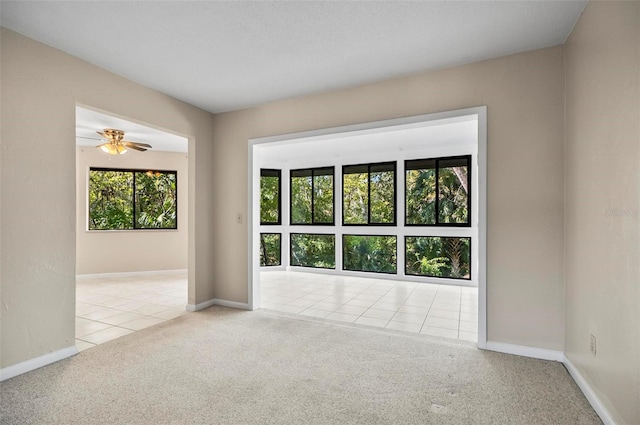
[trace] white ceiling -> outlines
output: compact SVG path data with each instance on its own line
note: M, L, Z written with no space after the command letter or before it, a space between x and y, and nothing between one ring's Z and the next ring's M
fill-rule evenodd
M212 112L235 110L275 100L342 88L414 73L492 58L563 43L586 5L587 1L335 1L151 1L122 2L102 1L3 1L0 10L0 23L6 27L88 61L98 66Z
M477 151L478 120L476 115L471 115L430 121L416 125L404 125L338 134L334 136L303 138L255 145L259 156L259 167L277 166L286 164L294 168L329 165L334 162L341 163L351 161L367 162L372 154L377 158L389 157L393 158L404 155L413 156L428 150L432 153L440 149L466 149L466 152L473 153Z
M188 152L188 139L116 117L85 108L76 107L76 145L81 146L96 146L106 141L95 131L101 131L106 128L111 128L125 131L125 140L147 143L152 145L151 151Z

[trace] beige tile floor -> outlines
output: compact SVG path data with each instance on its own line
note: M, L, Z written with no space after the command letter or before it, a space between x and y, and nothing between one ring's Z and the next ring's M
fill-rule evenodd
M477 342L477 316L478 288L397 281L373 278L334 276L314 273L277 271L261 271L261 308L326 319L455 339Z
M78 278L76 282L76 320L75 327L77 348L81 351L94 346L179 316L186 313L187 295L187 272L155 273L151 272L134 276L122 277Z

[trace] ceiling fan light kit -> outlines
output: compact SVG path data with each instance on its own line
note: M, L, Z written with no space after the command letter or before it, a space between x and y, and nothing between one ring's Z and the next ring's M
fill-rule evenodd
M109 141L105 143L97 146L103 151L111 155L121 155L126 153L130 149L137 150L143 152L152 147L151 145L145 143L135 142L124 140L124 131L115 129L104 129L103 133L99 131L96 132Z
M98 146L102 149L101 150L111 155L114 155L125 154L128 150L122 146L118 146L110 144L105 144L101 146Z

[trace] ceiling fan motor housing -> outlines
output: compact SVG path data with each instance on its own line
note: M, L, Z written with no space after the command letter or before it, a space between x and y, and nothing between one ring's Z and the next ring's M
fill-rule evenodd
M115 141L121 141L124 137L124 131L115 129L104 129L104 135L109 138Z

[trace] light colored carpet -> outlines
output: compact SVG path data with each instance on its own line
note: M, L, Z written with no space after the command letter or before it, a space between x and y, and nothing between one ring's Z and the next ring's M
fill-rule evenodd
M478 350L470 344L390 331L290 317L264 311L249 312L213 307L204 311L186 315L87 350L74 357L0 383L0 423L6 424L430 424L600 424L599 419L561 364Z

